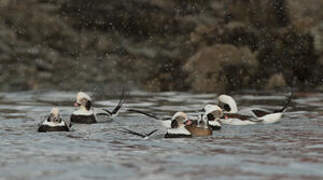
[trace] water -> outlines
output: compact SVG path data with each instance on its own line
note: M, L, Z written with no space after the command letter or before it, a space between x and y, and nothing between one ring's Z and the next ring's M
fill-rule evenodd
M23 92L19 93L0 93L0 179L147 179L274 179L323 179L323 93L297 93L291 107L279 124L247 126L225 126L211 137L184 139L162 139L164 131L157 122L141 115L127 113L123 112L112 122L103 123L106 119L100 118L101 123L90 125L74 125L71 132L37 133L38 124L53 106L59 106L64 118L68 119L70 113L74 110L72 106L75 92ZM151 94L143 92L132 92L125 106L155 112L161 115L171 115L175 110L188 111L199 109L206 103L215 102L216 94L165 93ZM256 94L248 93L234 95L241 107L255 106L269 108L280 107L284 102L284 94L275 95L260 93ZM146 140L126 134L120 131L123 126L141 132L148 132L156 128L160 128L157 134ZM110 107L118 102L117 98L108 97L95 100L95 107Z

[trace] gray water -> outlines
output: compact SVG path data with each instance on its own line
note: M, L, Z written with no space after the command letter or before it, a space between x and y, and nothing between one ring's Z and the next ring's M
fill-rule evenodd
M69 114L74 110L73 103L75 92L22 92L18 93L0 93L0 179L142 179L266 179L323 179L323 93L297 93L288 111L279 124L268 125L240 126L223 126L222 130L214 132L213 136L209 137L185 139L166 139L162 138L164 131L157 122L141 115L123 112L112 122L100 117L101 123L90 125L74 125L71 132L37 133L38 124L48 113L53 106L59 106L65 119L69 119ZM161 115L170 115L175 111L192 111L200 108L207 103L215 103L216 94L162 93L153 94L142 92L132 92L127 101L125 107L136 108L157 113ZM268 108L279 108L284 102L285 98L284 94L244 93L234 95L241 108L253 106ZM148 132L156 128L160 129L157 134L147 140L120 132L121 127L126 127L141 132ZM95 99L95 107L111 107L119 100L110 96Z

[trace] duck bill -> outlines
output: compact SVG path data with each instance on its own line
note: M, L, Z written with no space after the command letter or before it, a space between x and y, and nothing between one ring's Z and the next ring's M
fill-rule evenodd
M185 126L189 126L193 124L192 120L185 120L184 123Z
M74 107L79 107L81 105L79 103L75 102L74 103Z

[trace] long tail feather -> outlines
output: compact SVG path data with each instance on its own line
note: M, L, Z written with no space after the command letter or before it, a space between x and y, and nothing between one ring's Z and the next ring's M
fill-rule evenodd
M113 110L111 113L113 114L117 114L119 110L120 110L122 106L125 102L126 98L125 91L124 87L122 90L122 93L119 101L117 105Z
M274 113L283 112L285 112L290 104L294 95L293 91L291 91L291 95L288 97L286 102L284 106L279 110L274 111Z

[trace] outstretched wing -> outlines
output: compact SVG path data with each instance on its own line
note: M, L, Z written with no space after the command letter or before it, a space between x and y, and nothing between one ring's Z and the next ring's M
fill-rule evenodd
M156 129L146 134L144 134L131 130L126 128L122 128L123 130L123 132L137 136L144 138L147 138L153 134L159 130L157 129Z
M156 115L155 114L142 111L135 109L127 109L128 112L133 112L142 114L157 120L160 120L160 118Z
M99 113L96 115L108 115L112 117L113 118L118 115L119 110L121 109L124 103L126 98L124 97L126 97L125 94L125 89L123 89L122 92L120 99L118 103L112 111L110 111L107 109L101 109L107 113Z
M123 132L125 132L129 134L130 134L144 138L147 136L144 134L139 133L132 130L126 128L122 128L123 130Z
M159 130L157 129L154 130L149 133L145 135L148 137L150 136Z
M156 115L152 113L145 112L140 110L134 109L127 109L128 112L133 112L142 114L146 116L154 119L159 121L159 123L163 126L167 128L170 128L171 126L171 117L159 117Z

